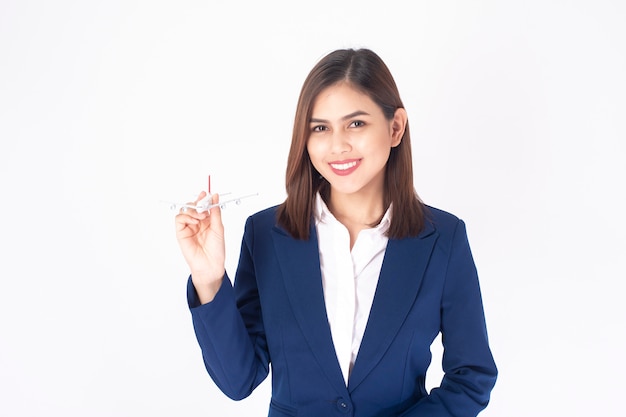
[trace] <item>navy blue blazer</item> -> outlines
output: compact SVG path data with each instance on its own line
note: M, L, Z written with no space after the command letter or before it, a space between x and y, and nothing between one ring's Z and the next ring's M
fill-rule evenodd
M389 240L369 318L357 358L346 387L335 353L325 308L316 231L312 221L310 239L297 241L276 224L276 206L249 217L246 223L239 262L233 286L227 276L213 301L201 306L192 283L188 281L188 299L194 327L207 371L220 389L229 397L238 400L246 397L267 377L271 364L272 396L268 416L273 417L320 417L343 416L366 417L463 417L476 416L487 404L496 379L497 370L489 347L478 278L463 222L452 214L428 207L428 222L418 237ZM444 347L443 362L444 377L439 387L426 392L425 375L431 360L430 346L440 331Z

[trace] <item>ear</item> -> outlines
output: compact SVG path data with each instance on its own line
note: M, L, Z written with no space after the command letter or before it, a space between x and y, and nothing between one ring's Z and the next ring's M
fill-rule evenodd
M394 116L391 122L391 127L392 141L391 146L396 147L400 144L406 128L408 120L407 111L403 108L398 108L395 112Z

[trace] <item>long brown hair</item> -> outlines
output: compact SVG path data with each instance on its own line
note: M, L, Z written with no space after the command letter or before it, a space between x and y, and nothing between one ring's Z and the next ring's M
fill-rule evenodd
M397 109L404 107L394 80L388 68L379 56L369 49L340 49L329 53L317 63L308 75L302 87L297 106L291 143L286 172L286 184L287 198L278 208L277 219L279 224L296 239L308 239L309 235L315 196L318 191L324 196L328 196L329 186L312 165L307 149L307 144L310 134L309 124L315 99L324 89L340 82L345 82L367 95L380 107L388 120L392 120ZM413 171L409 127L407 123L400 145L392 148L385 170L383 201L386 210L393 202L393 211L390 226L386 235L391 238L402 238L417 235L424 227L424 206L418 197L413 184Z

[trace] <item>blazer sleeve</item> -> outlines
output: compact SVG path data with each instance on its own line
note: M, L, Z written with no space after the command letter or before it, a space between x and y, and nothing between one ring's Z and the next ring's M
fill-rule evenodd
M269 374L269 357L261 313L260 305L250 250L249 242L250 220L248 220L242 245L237 275L239 296L235 297L235 292L229 277L225 275L220 289L211 302L201 305L190 277L188 281L187 294L195 334L201 349L206 369L213 380L223 393L232 399L239 400L249 396L252 392Z
M401 417L416 417L420 416L439 417L474 417L488 405L490 393L496 381L497 369L489 346L478 277L468 241L464 222L459 219L450 244L448 267L446 273L441 305L441 331L444 350L442 363L444 376L439 387L432 389L429 395L422 399L407 411L401 414Z

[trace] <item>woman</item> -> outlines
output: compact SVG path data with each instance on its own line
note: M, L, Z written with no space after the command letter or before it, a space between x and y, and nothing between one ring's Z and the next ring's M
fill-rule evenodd
M487 404L497 373L488 343L478 278L462 220L420 202L414 189L408 118L392 76L383 61L372 51L347 49L331 52L314 67L304 82L298 102L286 177L287 198L280 206L269 208L250 217L246 223L234 287L224 269L224 234L219 206L207 213L181 212L176 218L177 239L192 273L188 285L188 298L197 337L208 373L224 393L235 400L246 397L272 372L272 397L268 416L393 416L462 417L476 416ZM430 345L441 331L444 346L443 367L445 374L440 386L427 393L424 379L431 359Z

